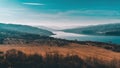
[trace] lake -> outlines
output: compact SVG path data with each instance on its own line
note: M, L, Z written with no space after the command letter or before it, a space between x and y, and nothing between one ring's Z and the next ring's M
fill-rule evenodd
M60 31L51 31L55 34L57 35L52 35L51 37L64 39L71 40L85 41L92 41L103 42L116 44L120 44L120 36L101 36L87 35L79 34L71 33Z

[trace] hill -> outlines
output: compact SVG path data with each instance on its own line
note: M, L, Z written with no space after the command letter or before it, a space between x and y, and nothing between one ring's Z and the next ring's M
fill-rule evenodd
M119 68L120 66L120 53L115 52L101 48L94 46L83 45L77 44L71 43L73 44L69 44L69 46L64 46L60 47L56 46L34 46L22 45L24 46L18 45L14 45L10 46L10 45L0 46L0 67L3 68L5 67L2 66L6 66L5 68L10 68L8 67L17 68L42 68L40 67L45 68Z
M38 27L38 28L47 30L51 31L55 31L56 30L48 27L42 26L36 26L34 27Z
M17 32L27 33L31 34L35 34L43 36L48 36L53 35L53 33L47 30L42 29L30 26L26 25L22 25L10 24L4 24L0 23L0 30L8 31Z
M80 34L94 35L105 35L116 36L120 36L120 23L115 23L117 24L105 24L101 25L89 26L76 28L63 30L63 31L68 32Z
M49 31L41 29L34 27L23 25L8 24L0 24L0 44L5 44L3 45L10 44L8 45L13 44L19 44L20 45L27 44L42 45L49 45L53 46L51 45L57 46L55 45L60 46L61 46L69 43L68 42L67 40L60 39L56 39L48 36L50 35L54 34L53 33Z
M58 52L60 54L65 55L69 54L73 55L77 55L82 58L85 59L83 58L89 57L93 57L102 59L108 61L113 59L116 58L120 59L120 53L118 52L114 52L110 50L106 50L106 49L94 46L93 46L82 44L70 43L72 44L70 44L66 46L58 47L60 46L48 46L50 45L40 46L26 45L21 46L21 45L18 44L14 45L4 45L6 46L2 45L0 47L0 51L3 51L4 52L8 50L14 49L19 50L29 55L37 53L35 54L42 54L43 56L47 53L45 52L51 53Z

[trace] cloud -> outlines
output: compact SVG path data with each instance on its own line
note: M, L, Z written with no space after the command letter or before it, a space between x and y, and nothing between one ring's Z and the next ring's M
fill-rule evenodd
M70 10L65 12L61 12L58 14L63 15L74 15L87 16L120 16L120 11L112 10Z
M103 14L103 13L107 15L111 14L112 12L112 15L114 15L114 13L119 15L119 11L104 11L100 10L102 11L95 10L97 11L93 10L80 10L82 11L77 10L73 10L69 11L71 10L64 12L60 11L57 13L44 13L40 12L38 13L31 11L28 10L24 8L0 8L1 11L0 12L1 13L0 16L0 22L3 22L17 24L32 25L38 25L47 26L55 28L56 27L52 27L54 26L64 28L71 27L92 25L94 24L94 25L98 24L113 23L120 22L120 19L112 18L108 17L110 16L106 17L102 16L102 18L99 18L98 17L100 16L95 17L89 16L80 16L82 15L77 16L73 16L70 14L97 14L99 12ZM115 17L116 17L116 16L112 16ZM98 18L99 19L95 19L97 18Z
M38 6L42 6L46 4L38 3L24 3L22 4L29 5Z

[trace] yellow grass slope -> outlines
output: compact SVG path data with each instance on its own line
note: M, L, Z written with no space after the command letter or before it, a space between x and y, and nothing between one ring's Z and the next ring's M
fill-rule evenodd
M0 45L0 51L6 52L7 50L14 49L19 50L29 55L30 54L40 54L44 55L47 53L45 52L52 53L57 52L63 55L67 55L68 53L72 55L77 55L82 58L91 57L95 57L96 58L97 56L98 59L105 60L120 59L120 53L115 52L101 48L94 46L83 45L77 44L71 44L68 46L61 47L53 46L48 46L46 45L42 46L38 46L24 45L20 46L22 45Z

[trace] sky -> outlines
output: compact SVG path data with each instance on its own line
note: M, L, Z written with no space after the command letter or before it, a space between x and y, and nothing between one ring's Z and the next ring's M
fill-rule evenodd
M0 22L3 23L24 24L23 25L41 26L46 26L54 28L58 27L63 28L75 27L80 26L94 25L99 24L119 23L120 23L120 0L0 0Z

